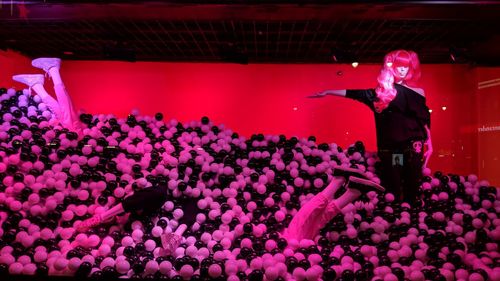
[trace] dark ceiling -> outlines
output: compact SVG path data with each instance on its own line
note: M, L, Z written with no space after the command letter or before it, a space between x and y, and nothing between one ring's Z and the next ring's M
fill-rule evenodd
M466 63L482 65L500 65L500 3L496 1L260 1L81 1L0 1L0 48L17 50L31 57L46 56L59 56L66 59L89 60L164 61L259 63L332 63L334 55L338 63L356 61L363 63L380 63L385 53L395 49L413 49L419 54L423 63L450 63L452 53L456 63Z

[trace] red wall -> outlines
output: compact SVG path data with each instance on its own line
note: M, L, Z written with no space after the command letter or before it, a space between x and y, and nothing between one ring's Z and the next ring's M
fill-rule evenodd
M254 133L275 134L304 137L315 135L319 142L335 142L344 147L361 139L371 151L376 149L373 115L364 104L337 97L329 97L321 99L307 99L306 96L324 89L365 88L375 86L375 78L379 70L379 65L362 65L355 69L348 65L328 64L314 65L310 64L296 65L252 64L248 65L192 63L139 63L80 61L64 61L61 71L64 81L76 107L91 113L113 113L120 117L126 116L133 108L138 108L142 114L152 115L162 111L167 119L175 118L181 121L189 121L206 116L243 135L249 136ZM432 130L434 153L429 166L434 170L463 174L478 173L478 115L477 82L478 70L460 65L424 65L421 86L425 90L429 106L432 110ZM2 73L0 77L2 86L14 85L5 79L18 72ZM486 172L487 178L500 185L500 179L494 177L494 173ZM490 154L499 155L498 148L486 147ZM19 58L18 63L29 66L29 62ZM18 66L7 70L17 70L24 67ZM46 89L51 88L51 82L46 82ZM500 73L500 69L494 68L494 73ZM28 68L31 73L38 70ZM343 74L337 75L340 70Z

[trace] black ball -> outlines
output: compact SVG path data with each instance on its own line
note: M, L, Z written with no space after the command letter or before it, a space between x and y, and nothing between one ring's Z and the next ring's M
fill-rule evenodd
M91 272L92 266L89 262L85 262L81 263L75 274L75 276L80 277L87 277L90 272Z
M253 225L250 223L245 223L243 227L244 232L247 233L252 233L253 229Z
M264 274L262 270L253 270L248 276L248 281L259 281L263 280Z
M155 118L158 122L159 121L163 120L163 114L159 112L155 114Z
M342 279L345 280L353 281L355 276L354 272L351 270L346 270L342 272Z
M48 274L49 268L44 264L39 264L35 272L36 276L48 276ZM2 271L0 267L0 269L0 276L2 275L1 273ZM89 271L90 273L90 270Z
M336 272L335 270L331 268L328 268L324 270L323 275L323 280L335 280L336 276Z

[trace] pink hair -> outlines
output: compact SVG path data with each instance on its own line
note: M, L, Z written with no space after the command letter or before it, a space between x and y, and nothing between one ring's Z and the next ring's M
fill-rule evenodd
M384 59L384 64L377 79L379 85L376 90L379 101L374 102L375 109L379 113L388 107L389 103L395 98L396 92L393 85L394 82L398 83L402 81L397 74L396 76L396 68L402 66L409 67L408 73L403 79L404 83L412 86L416 84L421 75L420 64L417 54L413 51L397 50L387 54Z
M375 110L379 113L382 112L395 97L397 92L394 86L394 76L392 72L385 68L383 68L380 73L377 79L379 86L375 89L376 93L379 100L374 103Z

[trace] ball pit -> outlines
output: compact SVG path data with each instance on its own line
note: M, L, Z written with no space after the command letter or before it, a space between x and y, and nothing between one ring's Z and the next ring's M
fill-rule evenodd
M290 280L454 280L498 280L500 273L500 217L500 191L475 175L462 176L426 170L419 201L413 206L398 203L392 194L362 196L362 202L352 204L328 223L313 241L287 241L279 235L306 199L322 190L331 178L332 169L338 165L351 166L375 172L376 154L366 151L360 141L344 150L336 144L316 143L314 137L303 139L257 134L248 139L221 125L216 125L206 117L184 124L174 120L164 121L160 112L153 117L134 114L118 119L110 115L82 114L80 118L84 128L79 134L60 127L40 100L22 91L0 88L0 275L60 275L109 279L123 277L130 278L186 280ZM83 234L75 233L74 228L83 220L112 206L133 192L153 185L168 186L172 195L162 208L147 216L131 215L125 223L111 222ZM183 244L169 256L161 247L160 235L174 230L183 215L182 206L188 200L197 200L199 212L195 226L184 234Z

